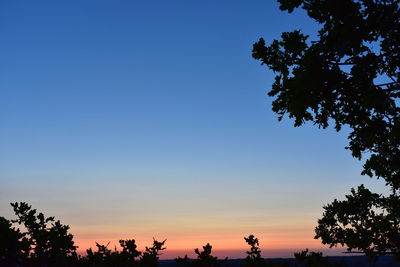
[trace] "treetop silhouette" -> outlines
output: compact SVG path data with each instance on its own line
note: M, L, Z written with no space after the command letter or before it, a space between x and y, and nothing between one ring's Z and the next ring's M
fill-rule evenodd
M29 255L31 262L36 263L46 263L50 265L62 265L67 264L68 260L77 258L76 249L77 248L74 244L73 235L69 233L69 225L62 225L59 220L55 221L54 217L45 217L43 213L39 213L29 205L23 202L19 203L11 203L17 219L10 222L21 224L26 228L26 231L16 236L20 238L13 240L22 246L26 246L26 249L25 253Z
M318 220L318 225L316 229L316 238L321 238L323 244L327 244L332 247L338 244L347 246L350 252L353 249L359 249L372 259L374 259L379 255L391 254L400 255L400 233L399 229L400 225L399 217L400 211L400 203L398 197L394 195L384 197L379 194L373 193L362 185L356 190L352 189L350 194L346 196L346 200L341 201L335 200L330 204L324 207L325 210L323 218Z
M214 256L211 255L212 250L212 246L208 243L204 246L203 247L203 251L200 251L198 248L194 249L195 254L196 252L197 258L193 260L190 260L187 256L186 254L184 258L177 257L176 261L177 265L179 266L183 266L204 267L220 267L223 262L223 261L219 260L218 257ZM226 262L227 258L225 258Z
M367 157L362 174L382 178L395 189L400 189L400 121L398 101L400 96L400 13L398 0L383 0L379 1L361 0L279 0L281 9L291 12L296 8L300 7L321 26L316 40L311 40L299 30L282 33L281 40L274 40L267 46L265 40L261 38L253 47L253 57L266 65L277 74L271 90L268 94L275 97L271 108L279 115L280 121L285 114L294 119L294 125L298 127L309 120L319 127L326 128L332 122L338 132L346 125L350 130L348 147L355 158Z
M73 236L65 230L60 239L64 244L52 243L49 233L53 225L59 224L64 229L70 228L51 217L46 218L42 213L37 214L36 210L31 208L32 207L23 202L20 203L11 203L19 219L13 221L22 225L27 231L22 233L20 229L13 227L12 222L0 216L0 266L13 267L154 267L158 266L160 251L167 249L164 247L166 240L160 242L153 238L153 245L150 247L146 247L144 252L138 251L135 239L119 240L120 251L115 246L113 250L108 248L109 244L103 245L96 242L96 251L91 248L86 250L86 256L80 256L76 254L76 246L73 245ZM189 259L186 254L184 258L178 257L175 261L178 266L209 267L217 267L226 266L228 258L221 260L217 257L212 255L212 246L207 242L202 251L197 248L193 250L197 254L197 259ZM248 256L241 267L286 267L291 264L289 260L283 260L276 262L267 261L262 258L258 240L254 235L250 235L244 238L247 244L250 245L250 250L246 252ZM308 265L309 260L307 255L306 265L302 262L298 265L294 262L295 266L335 266L337 265ZM327 257L322 257L322 252L318 257L324 260L315 261L321 263L327 262ZM41 229L43 235L39 238L37 233L32 233ZM317 253L312 252L313 258ZM73 252L67 252L69 248Z
M344 127L350 130L347 147L356 159L366 158L361 174L384 179L392 193L388 196L374 194L361 186L343 201L336 201L324 207L325 211L316 230L316 238L321 238L323 243L332 246L340 245L347 246L349 252L361 251L372 257L385 254L400 254L400 211L400 107L400 9L398 0L278 0L281 10L291 13L297 8L303 8L309 17L315 20L320 26L316 39L311 40L299 30L282 33L280 40L273 40L268 46L263 38L254 44L252 56L271 69L276 75L269 96L275 97L271 107L280 120L286 115L294 120L294 126L298 127L309 121L321 128L327 128L331 123L338 132Z
M45 217L44 213L39 213L25 202L11 203L17 219L10 221L0 216L0 266L15 267L19 266L28 267L87 267L91 266L110 267L154 267L158 266L159 257L164 247L166 240L160 242L154 239L152 247L146 247L143 253L137 250L137 246L134 239L120 240L119 243L122 249L118 251L116 247L112 250L108 248L109 244L103 245L96 243L97 251L90 248L86 250L87 256L79 256L77 253L77 246L74 245L73 236L69 231L69 226L61 224L61 222L53 217ZM13 223L23 226L24 232L17 228L13 227Z
M246 259L246 266L259 266L263 264L264 264L264 260L261 256L261 250L259 247L259 243L258 238L257 238L253 235L249 235L248 237L244 237L245 240L248 245L250 245L250 250L248 251L246 251L247 256Z

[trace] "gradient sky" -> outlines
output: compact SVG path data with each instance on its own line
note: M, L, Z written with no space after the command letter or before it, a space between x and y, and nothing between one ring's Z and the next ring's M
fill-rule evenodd
M269 42L285 31L300 29L313 37L318 26L300 11L289 14L280 11L273 0L241 1L189 1L185 0L153 1L27 1L0 1L0 216L13 218L10 202L26 201L49 216L54 216L70 226L80 251L93 246L95 241L116 243L118 239L135 238L141 247L151 244L152 238L167 239L164 259L182 255L209 242L220 256L243 257L247 247L242 237L251 233L259 237L264 257L292 256L292 252L307 248L324 250L319 240L313 240L315 222L322 214L322 206L336 198L341 198L353 187L362 183L379 192L384 190L383 182L360 176L361 165L346 149L346 133L336 133L332 129L320 130L312 125L294 128L289 118L279 123L271 108L271 99L266 94L272 83L273 73L251 58L252 44L262 36Z

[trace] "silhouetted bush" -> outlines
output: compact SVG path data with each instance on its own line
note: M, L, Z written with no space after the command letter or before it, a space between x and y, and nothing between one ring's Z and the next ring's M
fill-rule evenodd
M93 266L108 267L154 267L158 266L160 252L165 249L164 245L166 240L160 242L154 239L152 247L146 247L143 253L137 250L135 240L120 240L119 243L121 248L120 252L115 246L114 250L109 249L108 245L103 245L96 243L97 250L94 251L90 248L86 250L87 255L83 257L78 256L73 239L73 235L69 233L69 226L61 224L52 217L45 217L43 213L39 213L26 203L23 202L11 204L18 219L10 221L0 216L0 267L71 267L75 266L80 267L89 267ZM12 226L12 222L23 226L24 232L19 229Z
M328 258L327 256L323 256L323 252L311 252L307 249L305 250L294 254L296 261L296 266L301 267L331 267L342 267L346 266L346 265L339 263L329 262Z
M81 265L92 266L108 267L115 266L134 266L132 261L132 265L124 261L123 256L122 258L120 254L115 247L114 252L107 248L109 244L105 245L103 245L96 243L97 251L93 251L91 247L85 251L87 252L87 256L81 259Z
M119 251L115 247L113 251L108 248L108 244L106 245L101 245L96 242L97 251L93 251L90 247L87 251L87 256L80 259L80 264L83 266L93 266L110 267L114 266L119 267L149 266L157 266L158 260L158 250L163 250L162 246L165 242L159 242L155 240L153 246L157 249L151 253L156 253L157 255L151 257L147 256L144 260L143 258L137 259L142 253L136 249L137 247L134 239L130 240L120 240L119 243L122 249L123 250ZM152 260L151 262L146 258L151 258Z
M254 235L250 235L246 238L245 236L244 238L247 244L250 245L250 250L245 252L248 254L246 258L246 263L241 266L263 266L265 263L264 259L261 256L261 251L259 247L259 242L257 237L256 239Z
M259 243L258 238L257 238L253 235L249 235L248 237L244 237L245 240L248 245L250 245L250 250L245 252L247 253L246 262L241 266L244 267L282 267L289 266L290 262L289 261L277 262L271 262L267 261L261 257L261 250L259 247Z
M190 260L187 256L186 254L184 258L177 257L176 261L177 265L179 266L183 266L204 267L217 267L221 266L223 262L227 260L228 258L223 259L225 260L218 260L218 257L214 256L211 255L212 247L208 242L204 247L203 245L203 251L199 251L198 247L194 250L197 255L197 258L193 260Z
M146 247L145 250L146 250L141 257L141 264L144 266L150 266L148 267L158 266L159 255L161 255L160 251L165 250L163 247L166 241L166 240L159 242L157 240L153 239L153 246L149 248L150 247Z
M87 256L80 259L81 266L120 267L137 267L141 266L150 267L154 267L158 266L160 251L166 249L163 247L166 241L166 240L160 242L154 239L152 247L146 247L144 254L136 249L137 247L134 239L130 240L120 240L119 242L122 249L121 251L118 251L116 247L112 251L108 247L109 244L105 245L101 245L96 242L97 251L93 251L90 247L87 251Z
M25 202L11 204L18 219L10 221L0 216L0 267L157 267L159 263L159 257L163 251L166 240L160 242L153 238L152 246L146 247L144 252L138 251L135 239L119 240L120 250L115 245L114 249L108 248L109 244L103 245L96 242L96 249L88 248L85 256L78 256L76 251L78 246L74 246L73 235L69 233L69 226L62 224L53 217L45 217L43 213L39 213ZM290 265L290 261L269 261L262 258L258 239L253 234L243 238L250 247L242 267L285 267ZM212 247L208 242L201 252L198 248L194 249L197 259L189 259L187 256L175 259L177 265L185 267L222 267L228 258L221 260L212 255ZM311 252L307 250L294 254L296 259L295 266L308 266L313 267L326 266L330 267L345 266L342 264L329 262L327 257L323 256L321 252ZM23 230L13 227L13 223L23 226Z
M24 234L20 232L20 230L13 227L11 222L3 217L0 217L0 266L14 266L22 263L27 257L29 255L30 247L29 241L26 239Z
M4 245L2 241L0 263L4 266L71 266L77 263L78 258L74 244L72 234L68 233L69 226L63 225L52 217L46 218L43 213L39 213L28 204L23 202L19 203L10 203L18 219L10 221L3 218L1 220L1 228L0 232L1 236L1 240L6 240ZM25 231L23 233L18 229L12 228L12 223L17 223L24 226Z

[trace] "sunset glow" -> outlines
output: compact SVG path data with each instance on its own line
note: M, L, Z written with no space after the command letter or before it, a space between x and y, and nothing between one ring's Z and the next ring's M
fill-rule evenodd
M330 249L314 238L314 230L326 204L336 198L341 199L351 188L363 183L378 193L386 190L384 181L361 176L362 162L357 160L344 148L347 144L347 130L338 133L332 128L321 130L311 124L293 128L293 121L286 117L280 122L271 109L271 98L266 95L273 82L273 73L251 58L252 44L263 36L270 39L279 38L281 33L301 28L306 35L315 36L318 27L302 10L291 14L280 11L276 1L182 1L77 1L43 1L1 1L0 6L1 59L0 64L0 215L10 219L15 219L10 202L24 201L47 216L53 216L69 226L79 252L83 254L97 242L114 248L120 239L135 239L140 249L151 245L153 237L160 241L166 239L166 249L161 258L170 259L187 254L194 257L193 249L210 243L218 257L243 258L248 247L243 238L251 234L259 237L263 257L293 257L293 253L307 248L322 251L327 255L341 255L343 248Z

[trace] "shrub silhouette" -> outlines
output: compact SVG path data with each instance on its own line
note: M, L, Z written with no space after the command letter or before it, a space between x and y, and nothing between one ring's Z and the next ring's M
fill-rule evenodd
M259 243L258 238L257 238L252 234L247 237L243 237L248 245L250 245L250 250L245 252L247 255L245 263L240 266L245 267L282 267L289 266L291 262L287 261L277 262L272 262L264 260L261 256L261 250L259 247Z
M154 239L153 240L153 246L149 248L150 247L146 247L145 250L145 251L140 259L141 259L141 263L143 266L147 266L152 267L158 266L159 255L161 255L160 251L167 249L163 247L166 241L167 240L160 242Z
M30 249L30 244L24 234L20 232L20 230L13 227L11 222L3 217L0 217L0 266L15 266L20 264L28 257Z
M392 194L388 197L384 197L379 194L373 193L362 185L357 190L352 189L350 194L346 196L346 200L341 201L335 200L324 208L324 213L323 218L318 220L318 225L316 229L316 237L321 238L324 244L328 244L332 247L338 244L344 244L348 247L347 251L352 251L352 249L361 249L369 259L373 260L377 259L378 255L391 254L400 255L400 233L399 229L400 211L400 202L398 196Z
M310 267L337 267L346 266L346 265L338 263L330 262L329 261L327 256L323 256L323 252L311 252L307 249L305 250L297 253L293 253L296 260L296 266L301 267L305 266Z
M90 266L113 267L113 266L120 267L148 266L157 266L157 262L158 258L150 264L147 262L136 260L142 253L136 249L137 247L134 239L130 240L120 240L119 243L122 249L123 250L119 251L115 247L113 251L107 248L109 244L103 245L96 243L97 251L93 251L90 247L87 251L87 256L82 258L80 261L83 266ZM153 241L158 243L157 245L162 242Z
M193 251L197 254L197 258L193 260L188 259L187 255L183 258L178 257L176 260L177 265L179 266L183 266L204 267L217 267L221 266L223 262L227 260L228 258L223 259L225 260L218 260L218 257L214 256L211 255L212 247L208 242L204 247L203 245L203 251L201 251L197 248Z
M134 239L120 240L119 244L122 250L118 251L116 247L112 250L108 248L109 244L103 245L96 243L97 250L87 249L87 255L83 257L78 256L76 250L78 246L74 246L73 235L69 233L69 226L61 224L61 222L53 217L45 217L43 213L39 213L25 202L11 203L17 219L10 221L0 216L0 266L13 267L70 267L74 266L81 267L97 266L104 267L134 267L138 266L151 267L156 267L158 264L160 252L166 248L164 247L166 240L160 242L154 239L152 247L146 247L143 253L137 250L137 246ZM19 229L12 226L13 222L23 226L24 230L23 232Z
M92 248L90 248L86 250L87 254L87 256L81 261L87 265L102 266L100 267L107 266L112 266L112 264L115 264L117 254L116 251L112 252L108 247L109 244L105 245L102 245L96 242L97 251L93 251Z
M29 205L23 202L17 203L11 203L11 204L18 219L10 221L22 225L23 225L26 231L21 233L17 230L14 229L15 238L13 242L24 248L18 253L21 260L35 266L67 266L76 262L78 258L73 240L73 235L68 232L70 226L66 225L63 225L52 217L45 217L43 213L39 213Z
M142 254L136 249L137 247L136 243L135 245L135 240L131 239L133 240L121 240L119 241L121 248L122 246L122 250L121 254L129 260L134 261L136 257L138 257Z
M105 245L101 245L96 242L97 251L93 251L91 248L87 250L87 256L81 259L81 263L83 266L118 267L135 267L137 266L154 267L158 266L159 255L161 255L160 251L166 249L163 247L166 241L166 240L160 242L154 239L153 240L153 246L144 248L147 250L143 253L137 250L136 241L132 239L130 240L120 240L119 243L123 251L118 251L115 246L113 251L107 248L109 244ZM137 260L135 259L141 257Z
M257 237L256 239L254 235L250 235L246 238L245 236L244 238L247 244L250 245L250 250L245 252L248 254L246 258L246 262L247 263L242 266L263 266L265 263L264 259L261 256L261 251L259 247L259 242Z
M96 251L91 248L86 250L86 256L78 256L76 252L77 246L74 246L73 235L68 232L70 226L62 224L53 217L45 217L43 213L39 213L25 202L11 204L18 219L10 221L0 216L0 267L127 267L157 267L159 263L159 257L164 248L166 240L160 242L153 238L152 246L146 247L144 252L138 251L136 243L134 239L119 240L120 250L115 246L113 250L108 248L109 244L103 245L96 242ZM198 248L194 249L197 259L189 259L186 254L184 258L178 257L175 261L178 266L203 267L222 267L228 258L221 260L212 255L212 247L208 242L201 252ZM254 235L250 235L244 239L251 249L246 251L247 256L242 267L269 267L290 266L290 261L270 262L262 258L258 239ZM336 263L329 263L327 257L322 256L322 253L310 252L306 250L295 254L297 266L343 266ZM13 226L13 222L23 226L24 232Z

